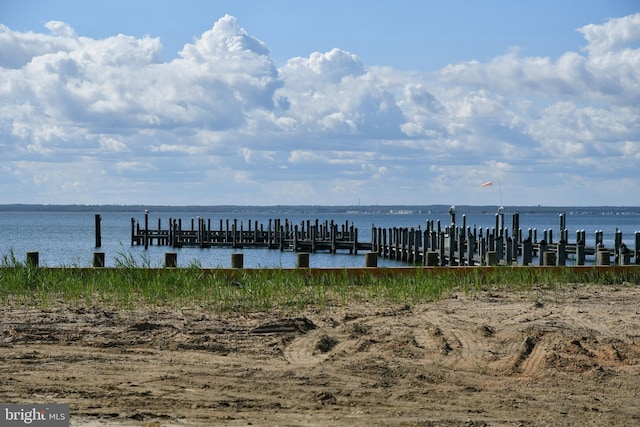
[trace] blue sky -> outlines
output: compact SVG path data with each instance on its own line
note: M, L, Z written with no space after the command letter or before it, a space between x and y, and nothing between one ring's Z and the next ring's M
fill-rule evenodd
M640 7L637 1L396 1L392 2L204 1L38 1L0 2L0 203L326 204L498 204L497 186L479 187L485 181L499 182L505 205L640 205Z

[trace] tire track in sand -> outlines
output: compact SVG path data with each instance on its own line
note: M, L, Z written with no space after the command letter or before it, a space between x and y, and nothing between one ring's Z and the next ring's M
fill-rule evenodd
M465 369L477 369L483 362L491 346L492 336L494 332L491 326L484 324L480 325L462 320L452 315L445 317L438 316L434 313L425 312L421 316L425 321L425 327L414 329L415 340L426 349L431 351L434 358L453 367Z
M547 348L544 330L530 326L524 332L521 325L500 323L498 328L492 326L494 319L490 316L481 323L465 321L453 315L444 317L427 312L421 315L425 322L425 327L414 330L416 341L432 352L433 356L439 363L443 363L452 368L478 371L511 372L527 376L533 376L544 367Z
M308 333L293 340L284 350L284 354L285 358L290 364L298 366L314 366L321 363L325 360L342 352L348 352L355 351L360 340L354 339L345 339L341 334L335 334L335 330L328 334L328 330L318 329L308 332Z

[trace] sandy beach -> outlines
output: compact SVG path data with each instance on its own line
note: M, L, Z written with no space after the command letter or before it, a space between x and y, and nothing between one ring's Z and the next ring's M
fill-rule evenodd
M640 286L597 286L576 284L559 290L547 288L525 292L485 291L474 294L455 293L435 303L388 307L366 303L288 313L219 314L200 308L117 310L101 307L54 305L45 309L4 305L0 310L0 402L70 403L72 426L475 426L640 425Z

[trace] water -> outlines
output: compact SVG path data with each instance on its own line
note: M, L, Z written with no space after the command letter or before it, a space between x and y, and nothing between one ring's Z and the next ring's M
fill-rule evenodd
M298 255L292 252L266 249L196 248L173 248L165 246L151 246L146 251L142 246L130 246L131 217L143 222L144 216L143 208L136 212L114 211L115 207L76 210L66 207L71 211L0 211L0 256L13 252L18 260L23 261L28 251L39 251L40 266L91 266L94 251L105 252L106 266L113 266L125 256L131 256L139 265L163 266L165 252L178 252L178 266L196 264L205 267L230 267L232 253L243 252L246 268L266 267L295 267ZM165 228L169 217L183 219L183 228L189 226L191 218L198 216L211 220L212 228L218 228L220 219L237 219L247 229L248 221L256 221L267 226L269 219L277 218L297 224L307 220L333 221L338 224L353 223L359 230L359 241L370 241L371 227L425 227L427 219L440 220L443 226L452 222L446 207L440 206L400 208L355 207L350 211L342 210L332 214L328 208L292 208L287 212L281 207L278 212L265 208L230 208L226 213L218 208L189 208L191 212L185 212L185 208L150 212L149 222L154 228L159 216ZM520 212L520 227L524 230L535 227L541 240L543 229L553 229L555 241L558 235L560 213L565 213L570 242L575 242L575 231L583 229L587 232L587 245L593 245L595 231L603 230L605 246L612 247L616 229L622 230L623 242L634 249L634 232L640 229L640 208L608 208L595 207L559 208L522 207L505 209L505 224L510 230L513 212ZM310 267L364 267L364 252L352 256L347 253L331 254L320 252L310 255ZM495 225L495 207L456 207L456 223L460 225L465 214L467 226L491 227ZM95 212L101 214L102 248L95 249ZM402 266L406 264L379 258L378 266Z

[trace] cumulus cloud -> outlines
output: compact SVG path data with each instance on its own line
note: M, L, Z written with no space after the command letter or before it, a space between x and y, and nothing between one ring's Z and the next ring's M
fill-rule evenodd
M472 61L452 64L433 74L403 71L363 63L356 53L337 48L290 59L277 68L265 43L248 33L233 16L225 15L183 48L176 59L163 61L161 39L116 35L102 39L85 38L64 22L49 21L42 32L18 32L0 24L0 180L3 184L0 203L28 202L41 203L196 203L215 185L217 194L228 203L242 203L246 197L260 204L306 203L311 204L362 203L486 203L476 186L487 180L501 179L506 204L586 204L596 202L583 192L600 195L599 204L639 204L640 136L640 13L578 28L587 43L557 57L529 57L516 48L486 62ZM596 185L610 187L599 193ZM299 198L290 200L294 188Z
M601 55L605 55L613 50L620 50L633 47L640 39L640 13L624 17L611 19L604 24L589 24L577 30L581 32L588 43L587 50L594 56Z

